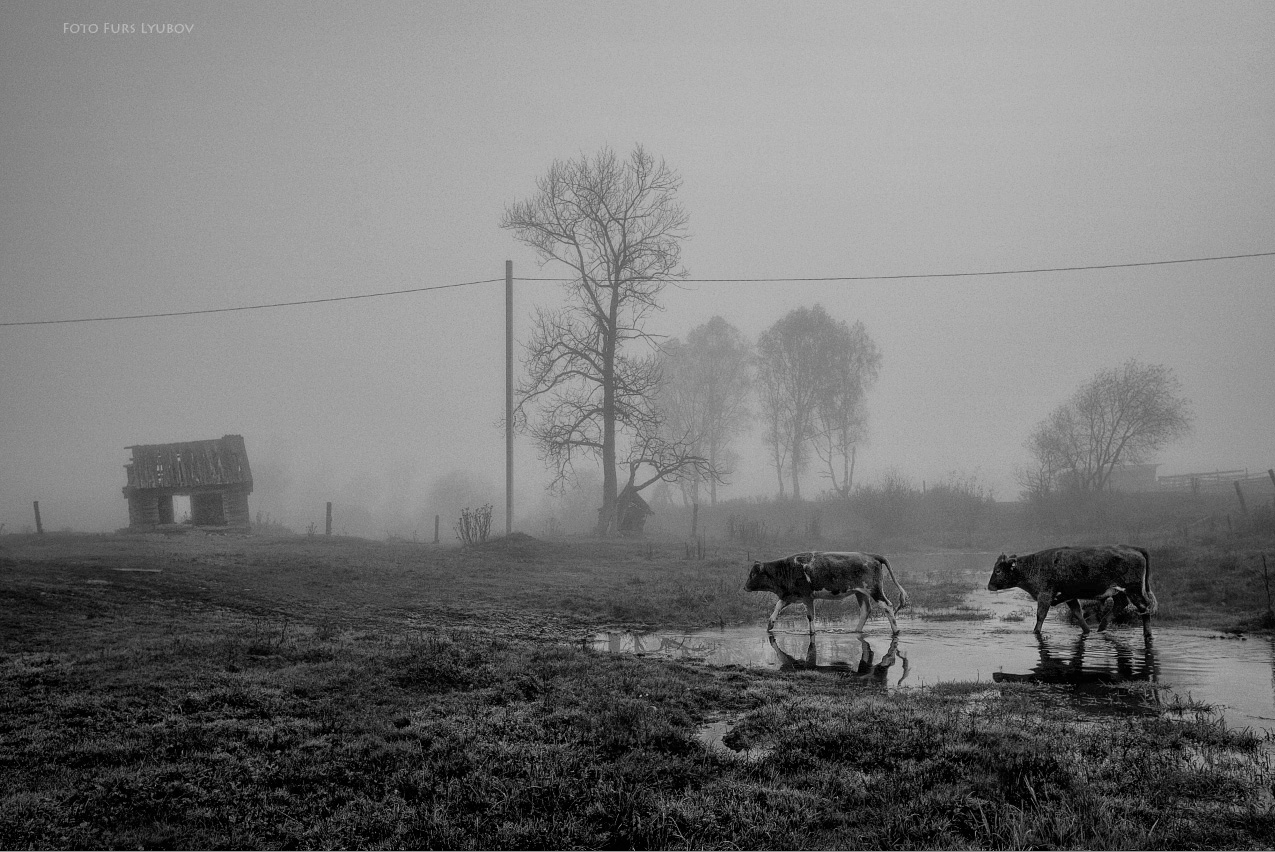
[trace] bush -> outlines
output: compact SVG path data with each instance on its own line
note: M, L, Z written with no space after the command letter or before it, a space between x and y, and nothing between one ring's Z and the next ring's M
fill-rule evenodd
M454 526L457 536L463 544L468 545L481 544L487 541L490 530L493 510L491 504L487 504L474 511L468 507L462 509L460 518Z

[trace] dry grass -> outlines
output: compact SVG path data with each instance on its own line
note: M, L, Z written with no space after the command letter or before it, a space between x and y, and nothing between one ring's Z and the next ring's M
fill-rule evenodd
M809 673L767 673L589 654L572 641L603 624L648 620L673 627L762 620L770 601L742 591L743 559L685 561L679 547L603 542L552 544L524 540L465 551L360 539L6 537L0 545L0 835L4 846L190 848L352 847L473 848L888 848L1268 848L1275 842L1270 763L1257 738L1203 720L1132 716L1095 726L1031 685L981 683L892 696L852 680ZM750 762L705 747L695 735L702 725L729 717L728 744L766 755ZM926 583L913 581L908 590L923 600Z

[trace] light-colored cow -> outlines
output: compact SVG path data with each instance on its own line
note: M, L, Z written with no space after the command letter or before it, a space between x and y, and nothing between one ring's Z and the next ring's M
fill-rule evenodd
M754 562L745 586L747 591L771 591L780 598L768 621L768 631L773 631L776 621L784 607L791 603L804 602L807 608L808 632L813 634L814 599L846 599L853 595L860 604L860 620L854 632L862 632L874 600L881 603L894 634L899 632L895 615L908 605L908 595L895 578L887 560L881 556L856 552L806 552L767 562ZM888 574L900 592L900 602L896 609L882 590L882 571Z

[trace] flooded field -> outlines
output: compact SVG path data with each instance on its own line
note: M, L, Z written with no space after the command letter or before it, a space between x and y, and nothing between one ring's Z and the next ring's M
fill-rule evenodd
M1067 622L1065 606L1052 610L1041 639L1033 634L1035 603L1021 591L990 593L984 588L994 555L957 554L891 559L904 585L919 572L938 570L968 580L971 589L962 607L965 619L926 619L923 600L914 600L915 612L900 615L900 635L892 640L884 618L872 617L861 635L849 631L855 620L853 609L828 619L820 608L813 640L807 635L803 606L787 608L774 635L768 637L763 624L735 629L639 634L621 633L597 634L586 645L599 652L646 654L725 665L779 669L810 669L862 680L866 685L887 690L914 689L946 681L1033 681L1057 686L1095 710L1138 709L1131 705L1193 700L1214 705L1230 725L1275 733L1275 644L1269 637L1225 638L1214 632L1153 624L1154 641L1145 643L1140 625L1081 636L1078 627ZM1146 685L1145 690L1109 689L1113 683Z

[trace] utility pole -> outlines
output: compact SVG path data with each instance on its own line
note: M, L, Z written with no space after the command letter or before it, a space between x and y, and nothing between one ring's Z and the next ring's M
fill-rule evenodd
M512 260L506 260L505 269L506 314L506 403L505 407L506 439L506 537L512 533L513 504L513 315L513 267Z

